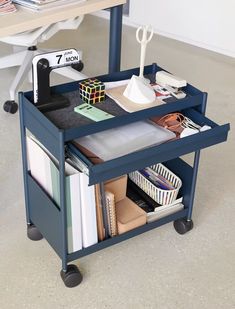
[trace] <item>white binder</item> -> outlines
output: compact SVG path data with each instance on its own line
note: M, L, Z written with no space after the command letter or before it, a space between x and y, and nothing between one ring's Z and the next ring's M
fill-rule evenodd
M27 144L28 166L32 176L50 196L60 208L60 198L59 175L59 171L55 159L43 148L40 145L36 140L27 137ZM76 251L82 249L82 234L81 211L80 186L80 173L74 168L67 163L65 165L66 179L65 177L66 199L67 221L68 247L68 252L71 253Z
M97 227L96 213L95 202L95 190L94 185L92 186L88 186L88 176L82 173L80 175L80 179L81 191L80 189L81 197L81 203L82 225L82 237L83 247L87 247L92 245L98 242Z

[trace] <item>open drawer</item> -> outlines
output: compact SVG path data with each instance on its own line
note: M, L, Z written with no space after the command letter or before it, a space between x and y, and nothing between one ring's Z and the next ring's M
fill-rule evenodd
M90 185L116 177L157 163L167 161L192 152L226 141L229 129L229 124L227 124L220 126L215 123L194 109L190 108L183 111L184 115L188 117L200 126L207 125L211 127L209 130L197 133L193 135L164 143L160 145L154 146L123 156L97 164L94 164L86 157L71 143L68 144L68 156L72 158L84 173L86 173L89 177L89 183Z

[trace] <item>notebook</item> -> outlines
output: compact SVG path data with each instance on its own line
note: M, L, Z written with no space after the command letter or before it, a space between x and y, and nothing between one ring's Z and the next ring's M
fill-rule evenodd
M109 232L109 236L112 237L116 236L118 234L117 223L116 213L115 200L114 194L108 191L105 191L106 199L106 208L108 220Z
M82 239L83 247L85 248L90 246L98 242L97 227L96 210L95 203L95 190L94 186L95 185L91 186L88 185L89 181L88 176L82 173L80 173L80 181L81 187L80 185L81 207L82 229Z

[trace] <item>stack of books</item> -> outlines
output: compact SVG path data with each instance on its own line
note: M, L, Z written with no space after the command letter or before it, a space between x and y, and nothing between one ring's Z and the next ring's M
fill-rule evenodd
M34 11L43 11L48 9L52 9L63 6L71 4L76 4L80 2L87 1L85 0L14 0L13 2L26 8L30 9Z
M12 2L13 1L7 0L0 0L0 15L5 15L11 13L18 11L17 10L15 6Z

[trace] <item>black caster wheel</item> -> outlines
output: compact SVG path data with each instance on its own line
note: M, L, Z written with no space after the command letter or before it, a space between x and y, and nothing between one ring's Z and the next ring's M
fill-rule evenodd
M17 112L18 108L18 104L14 101L9 100L5 102L3 106L4 111L8 113L15 114Z
M43 236L42 235L35 225L28 225L27 228L27 236L30 240L37 241L43 239Z
M79 63L73 64L71 66L72 68L80 72L83 70L84 66L83 62L81 61L77 62Z
M182 235L186 233L192 229L193 227L193 221L191 220L186 220L185 218L183 219L179 219L175 221L174 222L174 227L177 232Z
M67 270L65 273L62 269L60 273L60 274L63 281L66 287L72 288L73 287L77 286L81 283L83 278L82 275L76 265L71 264L67 266Z

